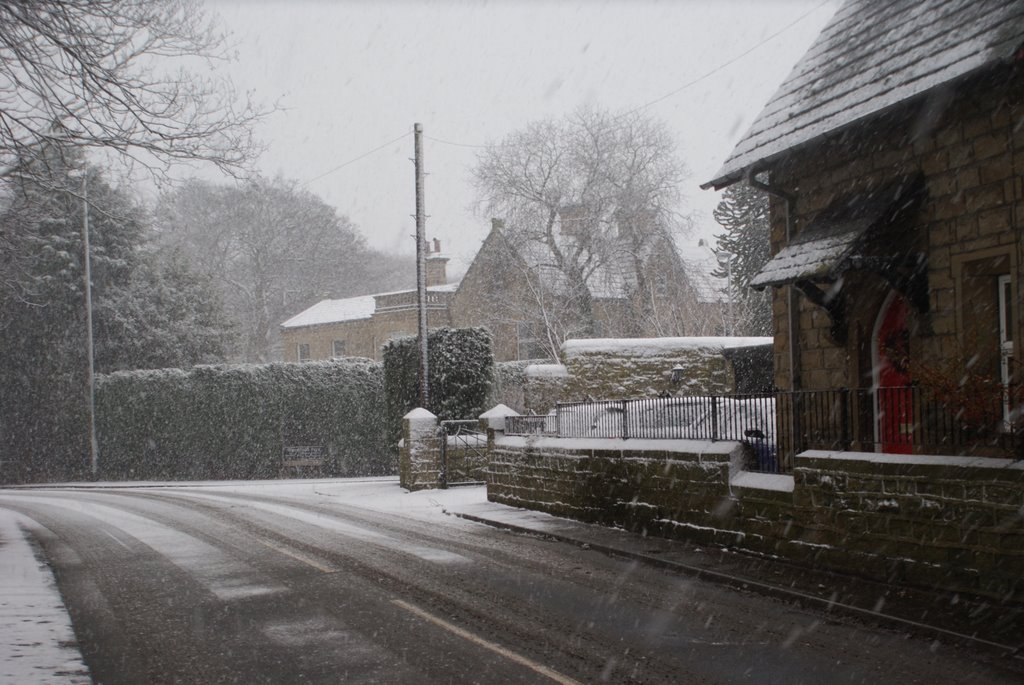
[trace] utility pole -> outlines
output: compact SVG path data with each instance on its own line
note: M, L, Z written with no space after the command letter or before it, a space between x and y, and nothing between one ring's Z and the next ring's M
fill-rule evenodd
M427 306L426 277L426 254L423 159L422 140L422 124L414 123L414 148L416 220L416 253L417 275L419 368L419 406L426 409L429 401Z
M83 259L84 267L84 281L88 367L87 372L90 446L90 462L92 479L96 479L98 475L98 443L96 435L95 406L94 361L94 348L91 285L91 257L89 229L89 208L87 190L87 169L83 172L82 181L83 215L82 234L84 255Z

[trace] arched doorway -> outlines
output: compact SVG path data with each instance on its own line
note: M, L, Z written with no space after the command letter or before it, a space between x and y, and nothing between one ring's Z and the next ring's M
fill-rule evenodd
M910 355L908 320L909 307L905 299L894 292L885 300L876 322L873 346L874 353L876 440L883 452L908 454L913 452L914 413L912 391L909 387L911 380L909 367Z

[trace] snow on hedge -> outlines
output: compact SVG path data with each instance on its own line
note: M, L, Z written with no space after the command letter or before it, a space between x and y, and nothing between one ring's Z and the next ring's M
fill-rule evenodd
M326 454L325 472L331 475L381 475L394 473L397 465L385 458L381 364L359 358L321 362L199 366L186 371L178 369L121 372L97 377L97 421L101 477L119 479L265 478L278 476L286 447L312 446Z

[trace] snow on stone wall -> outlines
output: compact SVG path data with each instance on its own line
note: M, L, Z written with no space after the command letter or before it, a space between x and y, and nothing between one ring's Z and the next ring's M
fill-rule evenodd
M683 395L724 394L735 391L735 380L730 365L722 354L724 349L772 344L771 338L708 337L682 338L610 339L569 340L564 343L562 350L566 368L570 377L565 386L565 401L581 401L590 397L603 399L654 396L661 394ZM683 379L678 383L671 382L672 369L681 366Z

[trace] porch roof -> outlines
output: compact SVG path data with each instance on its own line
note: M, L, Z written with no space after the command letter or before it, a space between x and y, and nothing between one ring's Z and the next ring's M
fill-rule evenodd
M847 267L847 260L858 253L863 238L872 227L892 222L898 215L910 206L920 191L921 183L919 176L901 179L876 188L841 197L820 213L810 225L769 261L750 281L750 286L757 288L795 283L800 281L825 282L834 281Z

